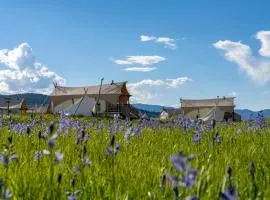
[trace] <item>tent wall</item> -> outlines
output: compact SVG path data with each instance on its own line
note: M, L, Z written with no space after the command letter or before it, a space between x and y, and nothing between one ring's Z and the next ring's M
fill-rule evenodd
M196 118L196 116L200 117L204 117L205 116L210 112L213 107L189 107L191 108L184 107L186 108L182 108L182 111L185 116L191 118ZM221 111L219 112L222 112L224 117L225 112L227 112L232 113L234 109L233 107L219 107Z

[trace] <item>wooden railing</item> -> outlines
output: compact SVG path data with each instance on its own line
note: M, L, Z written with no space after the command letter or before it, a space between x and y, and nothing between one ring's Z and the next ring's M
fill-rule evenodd
M106 106L106 113L108 114L112 113L110 114L120 114L127 117L134 116L138 116L139 113L138 113L137 109L132 106L133 105L127 104L119 104L113 105L111 104Z

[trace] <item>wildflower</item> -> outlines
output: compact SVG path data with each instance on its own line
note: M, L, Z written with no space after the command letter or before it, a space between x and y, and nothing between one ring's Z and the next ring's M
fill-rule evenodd
M201 140L201 138L199 134L195 134L193 138L193 142L195 143L199 143Z
M50 151L45 149L43 151L44 156L45 155L49 155L50 153Z
M48 139L48 144L49 148L53 148L55 145L55 140L58 136L59 135L55 134L53 136Z
M79 167L77 166L75 166L73 170L75 174L78 174L79 172Z
M186 200L198 200L200 199L196 196L189 196L184 199Z
M116 156L118 152L120 149L120 144L116 144L116 146L114 150L114 155Z
M189 188L193 186L196 182L196 178L197 172L196 170L190 170L184 177L182 184L185 188Z
M110 155L112 153L113 149L111 147L107 147L105 150L105 154L108 155Z
M90 166L91 162L89 157L86 157L85 162L86 166Z
M221 192L220 194L221 200L237 200L238 194L236 189L230 186L229 186L225 192Z
M221 138L218 133L218 131L213 139L214 142L217 143L221 143Z
M8 188L7 188L4 193L4 200L7 200L11 198L12 196L12 194Z
M64 155L58 151L56 152L55 153L55 160L56 164L60 164L61 160L63 159Z
M34 159L34 160L38 160L42 159L42 155L41 151L36 150L38 151L35 152Z

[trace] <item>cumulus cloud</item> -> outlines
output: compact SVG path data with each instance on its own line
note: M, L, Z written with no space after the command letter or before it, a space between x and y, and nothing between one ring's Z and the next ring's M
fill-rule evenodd
M168 48L173 49L173 50L177 48L176 41L177 40L167 37L158 37L145 35L141 35L140 37L140 41L142 42L146 42L153 41L157 43L163 44L164 46L164 47Z
M216 48L225 51L225 55L226 59L237 64L240 68L243 71L254 81L260 83L266 83L270 81L270 31L261 31L256 34L256 39L260 40L261 44L261 48L259 50L259 56L254 56L250 47L246 45L241 42L236 42L229 40L220 40L212 45Z
M193 80L187 77L178 77L180 78L172 79L167 79L163 80L159 79L155 80L149 79L142 80L138 82L134 83L130 83L128 84L128 88L130 91L132 95L131 101L136 102L146 103L153 102L154 99L163 96L161 92L165 89L172 88L176 88L188 82L192 81Z
M149 72L153 71L157 69L156 67L127 67L129 68L125 68L125 71L142 72Z
M23 92L31 92L46 93L50 92L53 86L52 81L56 82L63 85L65 84L65 80L57 74L49 69L44 65L37 61L33 53L32 49L28 43L23 43L11 50L4 49L0 50L0 93L7 93L7 94Z

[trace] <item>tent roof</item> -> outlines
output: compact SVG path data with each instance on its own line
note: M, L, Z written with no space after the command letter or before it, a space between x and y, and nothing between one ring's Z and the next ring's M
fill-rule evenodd
M57 86L56 85L54 91L48 96L55 96L74 95L83 95L87 90L87 94L98 95L99 93L100 85L96 85L94 86L76 87L71 87ZM127 82L117 82L119 83L106 84L102 84L101 91L100 95L101 94L120 95L122 94L122 88L125 87Z
M196 99L198 100L190 99L182 99L181 102L181 106L182 108L203 107L212 107L216 106L223 107L233 107L235 106L234 101L234 97L223 97L225 98L207 99Z

